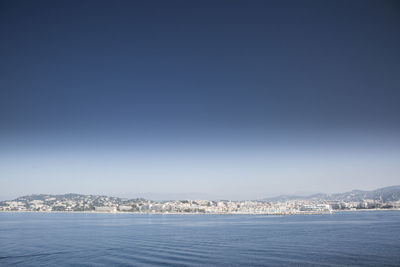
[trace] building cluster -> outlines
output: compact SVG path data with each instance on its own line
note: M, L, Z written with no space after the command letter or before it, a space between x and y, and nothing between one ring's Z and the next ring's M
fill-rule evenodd
M337 210L381 209L400 208L400 201L392 202L385 202L368 199L356 202L334 201L327 201L293 200L278 202L252 201L233 201L223 200L219 201L199 200L179 200L158 202L144 199L125 199L103 196L69 194L67 195L34 195L22 197L11 201L4 201L0 202L0 211L28 211L51 212L61 211L70 212L121 212L144 213L193 213L216 214L296 214L319 213L328 213Z

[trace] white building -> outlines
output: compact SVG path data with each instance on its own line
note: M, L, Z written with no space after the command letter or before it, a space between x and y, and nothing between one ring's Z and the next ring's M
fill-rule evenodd
M117 211L117 207L113 206L103 206L99 207L95 207L95 211L102 212L115 212Z

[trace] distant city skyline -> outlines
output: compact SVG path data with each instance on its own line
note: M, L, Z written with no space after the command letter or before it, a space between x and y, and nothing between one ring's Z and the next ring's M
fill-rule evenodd
M182 1L76 1L0 1L0 159L0 199L10 199L18 196L38 193L59 194L67 193L100 194L119 196L157 196L200 195L231 199L254 199L292 193L333 193L359 189L367 190L399 184L400 174L400 34L400 7L397 1L209 1L192 2Z
M257 199L240 201L224 199L211 199L202 197L198 198L185 198L165 199L158 201L153 199L137 198L121 198L104 195L64 194L59 195L49 194L40 194L21 196L12 200L4 201L0 201L0 212L105 212L121 212L175 214L189 213L202 214L275 214L283 215L296 214L311 214L330 213L345 210L351 211L364 209L375 210L400 210L400 186L393 186L367 191L354 191L329 195L325 194L321 194L306 196L281 196L273 198Z

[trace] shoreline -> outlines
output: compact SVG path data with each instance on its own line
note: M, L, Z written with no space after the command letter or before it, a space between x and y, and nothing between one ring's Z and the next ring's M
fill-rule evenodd
M350 212L362 212L385 211L400 211L400 208L395 208L393 209L370 209L348 210L340 210L329 212L307 212L285 213L233 213L229 212L217 213L207 213L185 212L125 212L121 211L111 212L89 211L0 211L0 213L37 213L72 214L116 214L121 215L119 214L134 215L250 215L261 216L259 215L268 216L275 216L306 215L334 215L335 213Z

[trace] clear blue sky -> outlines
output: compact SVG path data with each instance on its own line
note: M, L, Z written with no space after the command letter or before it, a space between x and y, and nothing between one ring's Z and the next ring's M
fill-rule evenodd
M356 189L368 189L400 183L400 4L395 1L0 1L0 199L31 193L65 193L70 192L129 196L164 197L257 198L284 193L335 192Z

